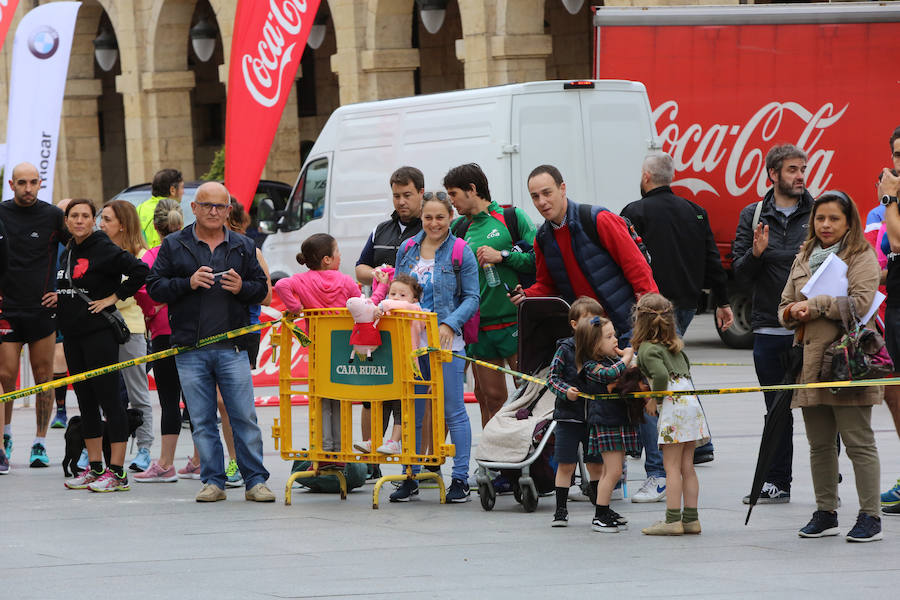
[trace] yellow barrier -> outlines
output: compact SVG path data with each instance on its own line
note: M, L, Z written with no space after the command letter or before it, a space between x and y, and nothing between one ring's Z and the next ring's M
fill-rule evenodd
M434 313L395 311L381 319L378 326L382 342L367 361L357 356L351 361L350 333L355 324L346 309L317 309L302 312L310 340L308 378L294 378L290 371L295 325L287 320L282 320L282 327L272 333L272 346L278 348L279 372L279 416L271 429L275 444L284 460L309 460L312 464L310 470L292 473L285 486L285 504L291 504L292 486L296 480L321 474L337 476L343 500L347 497L346 481L339 468L325 462L397 464L406 465L405 474L383 476L374 484L373 508L377 510L381 486L388 481L435 479L438 485L441 503L445 503L445 489L441 475L427 470L414 475L411 465L439 465L455 454L454 445L445 443L444 430L443 385L441 361L453 358L444 353L429 353L430 378L416 379L417 369L410 359L414 349L410 328L415 322L424 325L429 346L439 346L437 318ZM381 403L398 399L401 403L402 425L401 454L386 455L373 452L380 444L383 429ZM374 406L371 411L372 453L362 454L352 450L353 434L352 405L353 401L368 401ZM305 391L309 398L309 449L294 449L291 396ZM323 450L322 403L325 399L338 400L340 405L341 437L339 451ZM415 454L415 401L419 397L431 405L432 454Z

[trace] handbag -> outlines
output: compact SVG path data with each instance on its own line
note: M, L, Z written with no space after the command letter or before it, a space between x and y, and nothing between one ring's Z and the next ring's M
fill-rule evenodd
M824 354L820 374L820 381L841 381L871 379L889 376L894 370L894 366L881 335L875 331L859 324L859 319L853 303L846 297L836 298L841 315L844 333L827 347Z
M130 329L118 309L114 308L111 310L103 310L99 313L107 322L111 329L114 338L117 344L121 345L128 341L131 335ZM88 306L93 300L79 289L75 287L72 280L71 271L72 267L71 260L71 251L70 249L66 274L67 280L74 294L84 301Z

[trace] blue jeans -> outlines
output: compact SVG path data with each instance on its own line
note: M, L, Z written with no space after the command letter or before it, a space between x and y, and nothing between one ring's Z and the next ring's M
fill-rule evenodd
M785 371L782 361L783 355L788 352L793 344L793 335L780 335L754 334L753 356L755 368L760 385L776 385L782 383L785 375ZM793 446L792 442L793 428L793 414L789 411L788 415L789 421L783 437L779 440L772 442L777 444L765 481L774 484L782 490L790 491L792 479L792 466ZM774 403L777 392L764 392L765 403L768 412Z
M445 421L450 433L450 438L455 447L451 477L467 482L468 478L471 448L471 428L464 402L464 377L465 361L460 358L454 358L450 363L442 363ZM425 406L425 399L416 399L416 449L418 454L421 450L421 432ZM428 363L420 360L420 369L426 379L430 377L430 371ZM413 473L419 473L419 467L413 465Z
M217 408L216 386L221 393L233 432L237 461L247 489L267 481L269 474L263 464L263 448L261 432L257 422L249 360L246 351L237 352L234 348L203 348L175 356L178 372L193 427L193 437L201 462L201 481L225 488L225 469L223 449L216 421Z

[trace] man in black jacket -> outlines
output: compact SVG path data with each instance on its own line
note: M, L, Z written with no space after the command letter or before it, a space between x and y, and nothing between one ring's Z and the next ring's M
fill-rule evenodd
M766 171L773 186L759 203L753 203L742 209L733 246L733 268L738 283L753 291L751 326L754 333L754 362L760 385L775 385L781 383L785 375L781 357L792 347L794 332L783 327L778 320L777 311L793 260L808 235L808 223L813 199L804 187L807 156L803 150L790 144L772 147L766 157ZM791 426L786 428L784 436L779 442L758 503L789 503L792 474L792 416ZM764 392L767 411L775 401L775 392ZM750 503L747 495L743 503Z
M682 337L694 316L703 288L711 288L716 307L716 323L723 331L733 324L733 314L728 303L727 280L706 212L703 208L674 194L670 186L674 176L673 159L667 154L659 152L648 155L643 160L640 187L642 199L632 202L622 210L621 215L630 220L646 245L651 257L651 268L660 292L674 304L677 330ZM646 452L645 467L649 483L654 474L658 476L661 469L661 454L654 447L656 439L656 418L648 417L641 429ZM698 464L713 461L714 447L711 441L695 449L694 462ZM661 494L652 494L649 486L640 490L632 498L645 499L659 498Z
M199 187L192 205L197 223L165 238L147 281L147 291L154 300L168 305L172 346L191 346L204 338L249 325L249 305L260 303L268 292L267 279L257 260L255 246L251 239L226 229L225 224L231 207L228 190L218 182L207 182ZM176 356L176 364L194 429L193 438L201 460L201 479L204 485L195 499L199 502L213 502L225 499L225 473L223 451L216 421L216 388L221 392L235 438L236 459L245 483L245 499L271 503L275 497L266 485L269 474L263 464L263 444L255 412L252 378L244 337L217 342Z
M394 210L389 219L378 224L368 238L355 267L356 279L364 285L372 285L374 269L382 265L393 266L401 243L419 233L422 229L421 216L424 197L424 175L418 168L404 165L393 172L389 181L391 187ZM371 425L370 404L363 401L360 423L363 440L362 448L369 448L371 440ZM390 416L390 406L384 402L384 407L382 424L386 429ZM380 477L380 469L374 464L370 473L372 477Z

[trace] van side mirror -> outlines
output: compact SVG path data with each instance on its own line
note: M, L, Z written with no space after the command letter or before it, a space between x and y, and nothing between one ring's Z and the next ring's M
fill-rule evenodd
M276 233L278 227L276 222L277 216L273 200L267 197L260 200L257 209L257 217L260 232L267 234L272 234Z

